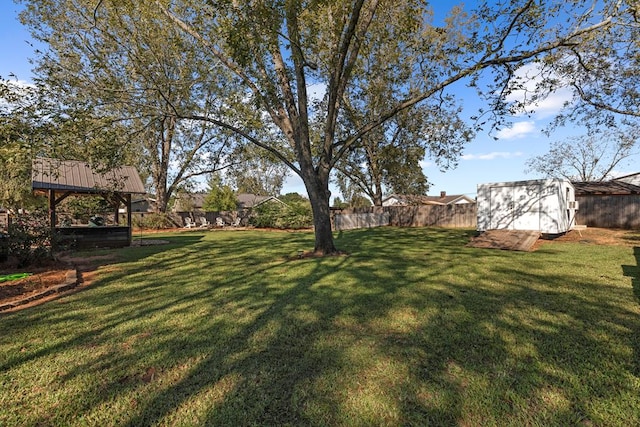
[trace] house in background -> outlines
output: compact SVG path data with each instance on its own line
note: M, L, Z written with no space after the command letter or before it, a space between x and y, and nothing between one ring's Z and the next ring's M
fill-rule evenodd
M152 214L156 212L156 199L148 195L143 196L145 197L139 197L131 200L131 213L134 219L135 217L137 222L148 214ZM119 214L122 219L126 213L126 209L119 209Z
M173 208L173 212L205 212L203 207L207 194L205 193L183 193L177 196ZM245 193L241 193L236 196L237 200L237 209L241 211L244 210L250 210L264 203L271 202L271 201L285 205L285 203L273 196L265 196Z
M240 218L241 223L245 224L253 209L266 203L277 203L286 206L286 204L276 197L272 196L262 196L253 194L241 193L237 195L237 210L225 212L212 212L206 211L203 207L205 198L207 197L207 193L182 193L176 197L172 211L182 218L183 224L186 224L186 217L193 219L197 217L203 217L212 224L218 222L218 218L226 224L231 224Z
M382 203L383 206L404 206L427 205L449 205L462 204L475 203L475 200L465 195L447 195L446 192L442 191L439 196L415 195L408 195L392 194L385 198Z
M613 180L604 182L574 182L576 197L580 208L577 214L576 219L578 224L590 227L636 229L640 227L640 185L635 185L627 181L635 182L640 178L640 174L633 174Z
M631 174L618 177L613 179L612 181L623 182L629 184L631 184L636 186L640 186L640 172L632 174Z
M536 231L546 234L561 234L570 230L575 224L575 217L578 206L576 202L574 186L568 180L556 179L536 180L480 184L477 193L477 231L500 230L517 230Z
M245 193L241 193L237 195L237 202L239 210L250 210L254 208L263 204L268 203L274 202L286 206L286 203L282 202L281 200L274 196L264 196L252 194Z
M132 200L132 214L139 214L152 213L156 211L156 199L147 195L146 197L139 198Z
M203 210L204 201L207 195L206 193L181 193L176 196L174 204L172 210L174 212L202 212Z

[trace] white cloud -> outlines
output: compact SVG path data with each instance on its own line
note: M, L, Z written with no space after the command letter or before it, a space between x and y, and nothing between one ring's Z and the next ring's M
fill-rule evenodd
M18 87L22 87L35 88L34 84L25 80L18 79L18 80L7 79L6 81L7 81L9 85L13 85Z
M462 156L462 160L487 160L504 159L508 159L521 156L524 154L521 152L490 152L492 153L476 154L466 154Z
M322 101L325 95L327 87L325 83L316 83L307 86L307 90L308 96L311 101Z
M541 119L556 116L566 104L568 102L573 98L570 90L566 88L561 88L540 102L530 107L529 110L533 110L536 118Z
M524 102L524 108L515 115L521 116L527 114L531 114L537 119L542 119L557 115L567 102L570 102L572 98L572 91L566 87L561 87L544 98L535 103L531 101L531 97L537 92L537 85L542 82L544 77L538 64L533 63L524 66L515 71L515 76L522 88L512 91L506 99L509 102ZM559 78L555 73L551 74L547 71L546 77L557 79Z
M496 138L501 139L518 139L523 138L535 132L536 130L535 121L524 121L515 123L511 127L500 130L496 134Z
M429 167L434 165L434 163L430 161L426 160L422 159L424 160L419 161L419 164L420 166L423 170Z

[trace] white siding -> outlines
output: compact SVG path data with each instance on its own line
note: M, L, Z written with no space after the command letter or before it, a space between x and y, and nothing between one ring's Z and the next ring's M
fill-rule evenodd
M539 231L543 233L554 234L564 233L572 228L575 214L574 209L569 209L569 202L575 200L573 187L569 181L553 179L554 180L538 180L482 184L478 185L478 231L484 231L494 229L527 230Z

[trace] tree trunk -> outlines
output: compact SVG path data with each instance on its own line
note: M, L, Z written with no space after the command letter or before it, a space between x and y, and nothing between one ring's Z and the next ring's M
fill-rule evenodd
M372 200L374 206L382 207L382 187L381 183L379 179L376 179L375 184L374 182L375 188L373 195Z
M153 177L154 181L154 185L156 192L156 209L155 207L157 213L166 213L167 210L168 200L167 196L166 175L163 171L157 171Z
M328 172L324 173L316 172L302 177L305 184L312 208L314 225L315 241L314 253L325 255L333 254L337 252L334 243L331 224L330 209L329 210L331 194L328 187L329 180L328 177Z

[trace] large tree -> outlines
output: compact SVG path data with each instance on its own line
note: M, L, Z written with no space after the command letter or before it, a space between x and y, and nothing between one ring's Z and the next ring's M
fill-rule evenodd
M458 109L441 106L437 108L413 108L403 111L363 136L336 164L337 177L336 181L344 195L345 188L354 187L370 198L374 206L382 206L383 195L388 193L407 194L426 194L429 188L429 182L422 168L422 161L426 156L432 159L444 170L457 164L458 157L464 145L472 136L472 132L462 120L456 117ZM364 107L357 109L348 108L346 128L357 129L373 114Z
M229 184L236 189L237 193L245 193L266 196L278 196L282 189L286 178L288 174L288 168L278 159L274 157L271 153L260 148L254 145L245 145L237 153L238 159L238 166L226 170L226 178Z
M458 156L463 146L473 134L459 117L460 109L454 96L443 93L399 112L381 125L364 134L352 144L343 157L336 162L337 182L341 191L353 188L369 197L375 206L381 206L383 193L426 194L430 185L420 165L426 154L432 158L444 169L457 163ZM383 10L380 21L372 24L356 64L359 72L346 88L342 105L343 112L338 120L337 139L346 139L369 123L372 117L377 117L398 106L414 89L413 69L424 52L412 44L418 41L414 36L386 23L391 22L415 28L421 28L423 16L417 15L408 15L405 6L395 9Z
M20 85L14 82L0 78L0 206L7 208L22 208L28 200L31 192L30 181L30 169L32 152L38 145L34 140L39 128L38 124L29 119L32 115L28 113L36 102L37 95L34 88Z
M108 126L104 118L94 115L90 108L71 105L61 106L46 87L25 84L17 81L0 79L0 204L11 207L27 207L37 201L32 195L31 184L31 167L33 156L44 156L84 160L90 163L97 170L106 170L130 161L132 157L127 145L123 126Z
M573 137L555 142L547 153L533 157L527 161L527 172L537 172L546 177L561 178L580 181L594 181L599 182L613 177L612 174L617 166L632 156L638 154L636 147L640 136L640 131L636 129L627 129L627 131L612 131L600 132Z
M626 12L626 18L618 25L611 25L584 39L581 43L568 46L557 52L540 68L553 76L545 80L554 88L564 84L574 90L574 100L559 118L559 123L569 120L580 120L581 124L591 127L610 126L615 121L634 127L640 125L640 46L640 3L636 0L620 0L613 3ZM613 9L610 14L615 15Z
M605 9L592 7L591 1L556 2L549 5L541 5L533 1L481 4L473 14L467 14L460 8L454 8L442 24L430 18L431 11L420 2L406 1L395 2L357 0L353 2L252 2L250 7L234 2L213 7L193 4L195 15L181 15L157 1L157 5L178 25L200 42L208 52L235 73L261 114L265 113L287 138L287 146L275 146L253 141L279 156L304 181L313 209L317 251L327 253L335 251L329 216L329 177L337 162L365 135L402 111L441 96L452 84L467 78L479 88L484 81L482 70L492 70L494 81L482 92L489 100L495 118L500 119L507 110L505 98L515 68L567 46L576 46L593 33L615 26L623 10L605 2ZM338 137L338 121L344 113L345 97L353 82L370 77L363 72L359 59L370 43L389 43L399 39L403 40L403 52L414 52L410 73L390 89L389 97L400 100L386 110L368 118L367 122L348 135ZM321 116L323 123L320 134L314 138L310 131L310 106L307 84L320 82L326 85L326 110L312 112ZM234 124L215 119L218 124L244 132ZM569 17L562 26L560 17Z
M137 164L151 179L151 190L155 193L158 209L164 212L172 195L196 177L204 177L229 165L235 159L231 154L237 140L235 135L220 131L210 123L176 116L176 111L203 114L218 114L229 107L224 101L233 97L232 82L227 79L228 74L202 56L179 30L153 14L148 3L127 1L91 1L44 0L30 2L20 18L32 29L36 38L48 44L38 61L36 72L43 87L51 88L61 104L82 106L103 119L93 132L108 133L115 127L127 129L127 144L138 154ZM109 144L104 150L115 159L115 152ZM224 114L232 121L233 110L229 110Z
M629 4L621 1L574 0L539 3L532 0L516 0L508 2L481 2L473 13L454 6L444 19L434 18L432 9L419 0L290 1L208 2L189 0L157 0L152 3L106 0L75 2L82 5L86 25L106 26L105 12L116 5L135 3L148 14L136 21L120 10L119 19L128 22L131 36L141 28L155 25L162 20L158 10L176 26L160 25L168 34L154 34L162 39L168 52L185 52L182 62L189 68L193 62L203 65L199 88L218 94L216 108L201 108L197 111L181 99L164 99L163 105L170 105L163 116L168 120L202 120L228 130L269 151L302 178L311 202L314 216L315 251L329 254L335 251L329 216L329 180L336 163L367 134L404 110L434 104L433 100L448 96L462 80L478 88L490 107L490 116L498 125L509 109L505 99L513 86L510 82L517 68L532 61L558 61L552 55L562 50L565 59L579 50L575 48L591 41L599 34L619 27L635 18ZM339 123L348 102L355 104L357 93L348 89L368 77L360 60L365 55L384 62L384 56L376 57L377 46L395 44L399 39L404 60L410 61L407 74L388 86L388 96L395 101L347 134L341 134ZM326 87L324 108L314 106L309 94L309 84L320 84ZM255 129L280 132L281 138L264 138ZM96 68L123 69L118 61L96 64ZM54 32L51 36L68 37L78 30L70 24L64 33ZM30 4L67 4L64 0L38 0ZM48 16L59 11L49 10L40 15L41 21L49 25ZM319 132L314 133L310 124L319 117L321 121ZM192 38L180 38L172 28L180 28ZM145 79L145 87L157 87L157 82ZM386 61L387 67L394 67L398 62ZM228 84L220 85L223 77ZM135 72L145 73L142 67Z

